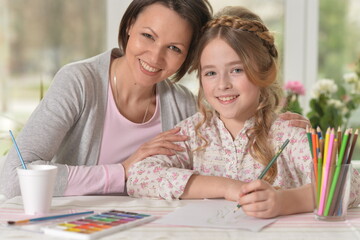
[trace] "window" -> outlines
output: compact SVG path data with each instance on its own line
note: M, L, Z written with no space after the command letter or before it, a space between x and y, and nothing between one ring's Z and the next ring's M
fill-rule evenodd
M45 92L57 70L66 63L82 59L98 54L106 49L106 0L81 0L73 1L51 0L34 0L30 2L25 0L0 0L0 110L0 154L1 156L11 143L8 130L12 128L14 132L20 129L39 102L41 96L41 92Z
M340 83L344 83L343 74L351 72L360 71L360 19L358 15L360 8L360 1L356 0L346 0L342 1L332 0L319 0L319 43L318 66L318 78L328 78ZM347 127L360 128L360 109L357 109L352 115L348 124ZM360 160L360 141L357 141L357 146L352 159Z

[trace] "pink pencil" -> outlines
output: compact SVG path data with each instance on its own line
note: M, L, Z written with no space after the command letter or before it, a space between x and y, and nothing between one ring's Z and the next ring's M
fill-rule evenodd
M334 135L334 129L332 129L330 135L329 144L327 149L328 151L326 154L327 158L326 161L325 171L323 174L324 178L323 179L321 190L320 202L319 203L318 215L323 215L324 207L325 206L326 192L328 182L329 172L330 172L331 158L333 149Z

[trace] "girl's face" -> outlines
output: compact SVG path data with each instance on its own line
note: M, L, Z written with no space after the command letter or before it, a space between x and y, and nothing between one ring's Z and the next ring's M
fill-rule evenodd
M192 28L188 22L182 18L174 11L160 4L156 3L145 8L137 17L129 28L128 32L129 36L125 57L127 63L127 67L130 74L129 77L137 84L144 86L150 86L167 78L175 73L181 66L185 60L191 42L192 34Z
M237 53L223 40L216 38L208 43L202 52L200 60L201 68L201 81L205 97L209 103L219 114L221 120L226 124L236 124L240 123L241 127L245 121L253 116L259 103L260 88L249 81L249 80L243 69L243 65Z

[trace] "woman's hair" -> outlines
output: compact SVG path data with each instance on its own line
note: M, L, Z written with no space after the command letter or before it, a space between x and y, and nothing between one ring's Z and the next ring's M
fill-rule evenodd
M249 141L247 147L252 157L265 166L271 159L275 152L269 141L269 132L272 124L276 118L276 111L279 106L282 94L282 90L276 79L278 70L277 65L278 52L274 44L274 38L262 21L237 17L244 12L242 11L238 14L221 16L212 20L205 26L203 35L199 42L195 57L194 65L191 70L197 70L199 79L201 80L201 69L200 59L202 51L209 42L216 38L224 40L238 55L243 65L245 74L252 83L260 88L260 96L259 103L254 117L255 121L254 126L246 131ZM198 107L204 118L196 127L196 134L206 143L200 149L207 146L208 142L200 133L200 128L203 124L207 124L208 120L212 117L213 111L208 105L205 100L201 81L198 96ZM277 166L275 163L267 174L264 179L272 183L277 174Z
M128 39L128 30L132 23L137 18L138 14L142 12L145 8L155 3L159 3L170 9L174 11L178 14L184 19L188 21L192 27L192 39L189 47L187 56L183 64L173 76L173 80L176 82L180 80L187 72L193 62L194 56L194 50L198 43L199 39L201 35L201 31L204 25L211 19L212 13L212 8L208 0L133 0L125 12L121 21L119 28L118 40L118 44L121 49L125 53L127 45Z

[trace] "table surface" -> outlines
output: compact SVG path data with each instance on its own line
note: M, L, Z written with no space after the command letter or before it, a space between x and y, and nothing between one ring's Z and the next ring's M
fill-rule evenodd
M253 240L262 239L324 239L328 240L337 239L360 239L360 207L352 209L349 209L347 220L339 222L329 222L316 220L313 213L300 214L280 217L273 223L264 228L259 232L251 232L246 230L236 229L222 229L178 226L162 225L150 223L123 231L101 238L102 239L182 239L190 240L207 239L249 239ZM202 200L178 200L170 201L150 199L138 199L125 196L77 196L75 197L57 197L53 198L51 213L63 214L73 211L81 211L90 210L101 211L115 209L147 213L161 217L189 203ZM0 206L0 239L61 239L38 233L12 227L6 225L6 220L17 220L29 218L23 212L22 197L16 197L3 202Z

